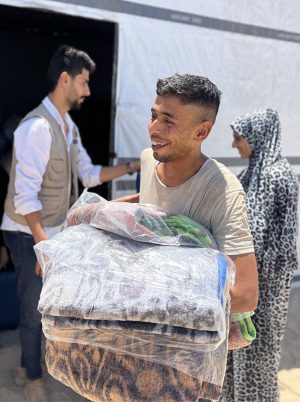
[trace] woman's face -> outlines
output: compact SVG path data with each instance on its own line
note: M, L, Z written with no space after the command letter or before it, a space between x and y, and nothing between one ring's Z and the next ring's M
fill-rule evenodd
M240 154L241 159L245 159L249 158L252 152L252 150L249 144L246 139L241 136L241 135L234 131L233 134L234 139L233 140L232 147L237 149Z

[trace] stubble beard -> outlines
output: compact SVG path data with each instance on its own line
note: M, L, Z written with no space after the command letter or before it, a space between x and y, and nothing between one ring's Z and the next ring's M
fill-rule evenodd
M153 150L153 155L154 159L162 163L166 163L172 161L172 160L173 159L168 156L162 156L156 155L158 154L154 151Z
M79 98L73 97L73 100L71 95L70 98L68 100L70 110L80 110L81 107L86 98L84 97Z
M83 102L80 103L80 101L72 101L74 102L70 102L70 110L80 110L81 106Z

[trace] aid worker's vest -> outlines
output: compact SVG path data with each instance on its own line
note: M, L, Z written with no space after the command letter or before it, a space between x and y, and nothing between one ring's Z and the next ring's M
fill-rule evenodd
M68 152L65 138L60 126L42 103L39 106L24 117L20 124L29 119L35 117L43 118L47 122L52 139L51 143L50 156L38 195L38 198L42 204L41 216L43 225L47 227L57 226L63 223L66 218L67 212L70 206L70 197L73 203L78 197L77 154L78 132L77 128L74 124L73 139L70 149L70 153ZM20 224L27 225L25 218L22 215L15 213L14 198L16 194L15 188L16 160L15 150L13 150L10 178L8 192L5 203L5 212L11 219ZM72 177L72 185L71 198L69 193L69 189L71 177Z

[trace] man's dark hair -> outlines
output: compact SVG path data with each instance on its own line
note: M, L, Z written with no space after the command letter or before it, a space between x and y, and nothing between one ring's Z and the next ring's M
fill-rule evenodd
M214 84L206 77L187 74L180 75L176 74L174 75L163 79L159 79L157 83L156 93L160 96L174 96L179 98L182 104L193 104L205 107L210 110L209 116L213 123L214 122L219 109L221 93L215 84Z
M86 52L67 45L61 45L53 55L50 61L47 72L47 77L49 81L50 85L50 93L54 90L57 84L59 78L62 72L66 72L73 77L74 77L82 72L82 68L88 70L90 74L95 71L96 65L95 63Z

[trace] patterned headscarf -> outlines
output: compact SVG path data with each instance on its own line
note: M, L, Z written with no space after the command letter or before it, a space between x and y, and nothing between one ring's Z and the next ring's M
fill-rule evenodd
M284 210L284 205L288 205L291 211L284 212L291 215L293 222L289 222L289 226L294 228L296 224L294 217L294 212L297 208L297 201L298 185L296 177L292 171L288 162L281 154L281 132L278 114L274 109L266 108L240 117L234 120L231 125L232 129L246 139L252 150L249 160L249 166L238 175L239 180L240 180L247 195L247 202L249 222L250 228L254 237L254 241L256 252L265 252L268 247L275 247L276 243L279 246L275 240L271 244L274 233L282 230L283 224L277 215L279 207L282 215ZM281 217L286 223L288 218ZM278 199L283 203L278 205Z
M255 192L259 191L261 178L266 169L276 162L281 158L281 131L278 113L274 110L269 108L253 112L240 117L233 121L231 125L232 129L246 139L252 150L249 160L249 167L240 174L239 178L246 192L250 191Z

